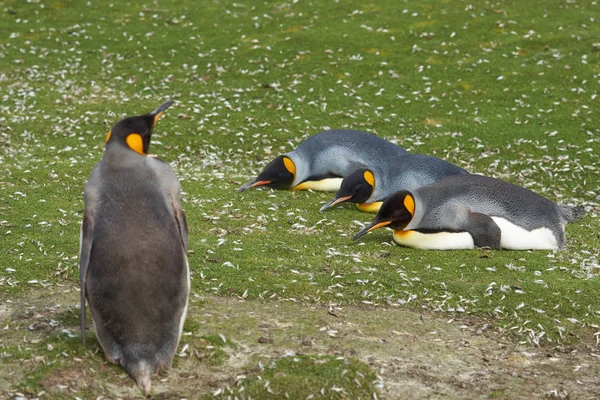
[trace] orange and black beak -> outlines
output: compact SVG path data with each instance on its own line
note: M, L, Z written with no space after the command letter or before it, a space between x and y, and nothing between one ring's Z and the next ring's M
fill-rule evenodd
M238 190L238 192L242 192L251 188L267 185L271 183L271 181L267 180L261 180L255 179L241 186Z
M383 221L382 221L377 218L375 218L369 225L365 227L354 236L353 240L357 240L358 239L367 233L373 230L390 225L393 222L389 220Z
M173 104L173 101L169 100L150 113L148 114L154 119L153 126L154 127L163 113L167 108Z
M323 212L336 205L346 201L353 197L351 196L353 195L347 195L349 196L345 196L337 198L335 197L320 208L319 212Z

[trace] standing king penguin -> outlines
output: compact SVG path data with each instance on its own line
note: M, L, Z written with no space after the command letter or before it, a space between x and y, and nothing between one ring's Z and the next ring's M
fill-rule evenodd
M357 203L359 210L366 212L377 212L385 199L393 193L402 190L412 191L422 186L436 182L448 176L462 174L469 174L466 170L451 163L436 157L419 154L406 154L394 159L384 165L354 171L343 179L339 190L332 200L326 203L320 210L321 213L338 204L345 202Z
M160 159L147 156L153 128L162 114L173 102L169 101L150 113L121 120L108 132L103 158L93 169L85 188L85 207L81 233L80 272L81 302L81 330L85 346L85 302L87 298L97 336L107 361L121 364L147 396L151 389L151 375L169 368L180 338L186 313L190 287L189 268L187 262L188 228L180 200L180 185L171 167Z
M373 134L365 132L352 130L328 130L316 134L303 141L293 150L272 160L256 178L240 187L238 191L243 191L253 187L268 186L277 189L308 190L324 191L329 192L339 190L342 179L356 169L383 164L406 153L403 148Z
M488 247L493 249L534 250L549 249L553 250L562 248L564 241L564 225L578 218L583 214L583 207L574 207L556 204L548 199L525 188L494 178L478 175L454 175L411 192L405 190L394 193L384 201L375 219L367 226L354 236L354 240L375 229L387 226L394 229L393 237L396 242L404 246L420 249L471 249L475 247Z

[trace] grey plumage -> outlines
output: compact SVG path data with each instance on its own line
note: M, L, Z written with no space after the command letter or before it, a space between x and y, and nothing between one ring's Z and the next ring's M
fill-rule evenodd
M564 225L582 215L582 208L558 205L546 198L522 187L494 178L477 175L462 174L450 176L432 184L421 187L414 191L401 190L390 195L382 204L374 220L362 229L354 237L354 241L377 228L388 227L394 230L393 237L396 242L407 247L444 250L453 249L470 249L476 247L488 247L493 249L538 250L559 250L564 244Z
M407 154L399 157L390 162L383 165L379 165L369 168L372 172L375 178L375 186L370 198L365 202L370 203L384 200L393 193L400 190L407 190L412 191L424 186L438 181L446 177L453 175L468 174L466 170L451 163L433 156L418 154Z
M94 167L85 189L85 207L81 236L80 272L82 320L82 333L85 344L85 299L89 304L97 336L108 361L121 364L147 394L150 390L150 375L169 367L178 344L186 311L189 289L189 273L186 254L188 239L187 223L180 202L180 185L170 166L159 159L141 155L124 145L125 141L121 136L140 131L147 121L148 132L139 134L147 142L160 112L156 112L122 121L113 128L112 137L107 143L103 159ZM147 118L140 122L134 118Z
M291 187L307 180L316 180L331 176L344 177L354 170L363 167L381 165L397 157L407 153L403 148L373 134L354 130L328 130L311 136L297 146L293 151L286 153L296 164L296 177Z
M564 206L560 206L542 196L522 187L494 178L478 175L457 175L448 177L440 181L420 188L413 192L415 203L415 215L405 229L413 229L423 231L445 231L452 230L461 231L468 230L468 223L467 214L477 213L492 217L500 217L528 231L540 228L548 228L554 233L559 249L564 243L564 225L575 218L577 212Z
M560 211L564 220L568 223L572 222L583 217L585 213L585 208L582 206L574 206L562 205L558 205Z
M293 150L277 157L267 164L257 177L243 185L237 190L241 192L254 187L267 186L278 189L310 189L330 191L339 189L340 179L357 169L377 165L393 159L407 153L404 149L375 135L366 132L350 130L330 130L318 133L308 138L302 142ZM325 185L325 179L336 178L334 183ZM319 187L319 182L324 184Z

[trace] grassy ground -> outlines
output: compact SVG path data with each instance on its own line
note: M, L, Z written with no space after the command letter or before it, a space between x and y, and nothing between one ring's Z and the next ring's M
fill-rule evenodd
M193 295L198 305L188 320L189 345L203 357L183 357L182 370L201 368L208 384L191 393L227 395L236 388L245 388L245 395L259 397L288 388L293 399L306 392L305 381L329 389L313 396L397 397L394 382L403 382L408 374L394 378L364 352L327 352L327 347L293 346L297 360L286 358L286 346L273 345L268 368L257 368L262 344L212 322L210 306L237 299L253 305L235 318L252 318L252 307L270 307L272 314L288 303L325 310L371 310L374 319L387 310L413 312L450 321L530 349L552 353L571 345L583 358L576 365L596 365L600 325L598 244L600 187L598 183L600 54L597 2L550 2L376 1L265 2L175 1L138 2L12 1L0 1L0 26L9 34L0 36L0 296L0 357L11 362L11 379L0 380L0 388L11 394L58 396L57 388L71 381L60 373L80 364L90 386L74 388L87 395L136 396L114 389L132 384L126 379L111 381L123 371L104 365L96 342L86 350L80 346L75 317L79 225L83 208L82 189L93 165L102 157L104 134L120 117L148 112L167 99L176 100L156 128L151 152L171 163L181 180L189 225ZM344 205L321 215L317 210L332 194L259 190L237 193L234 189L254 176L272 158L295 147L302 139L323 129L344 127L370 131L404 146L409 151L440 156L474 172L488 174L525 186L557 202L587 205L587 217L567 227L567 247L561 252L472 251L424 252L394 246L389 232L380 229L356 245L350 239L371 216ZM485 386L477 395L503 397L517 380ZM433 390L442 396L469 396L458 384ZM326 320L299 325L331 331ZM424 389L443 379L434 373L431 379L418 380ZM39 313L46 330L29 329ZM193 396L188 391L167 385L176 395ZM227 370L241 372L246 378L239 380ZM554 388L539 385L538 396ZM392 330L405 330L400 319Z

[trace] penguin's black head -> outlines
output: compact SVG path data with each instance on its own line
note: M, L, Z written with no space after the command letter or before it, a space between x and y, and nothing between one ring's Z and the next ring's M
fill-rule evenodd
M125 118L119 121L109 132L106 137L106 145L117 143L130 149L141 155L147 155L149 150L150 142L152 131L158 120L162 114L172 103L172 101L168 101L150 113L143 115Z
M268 186L277 189L290 189L295 177L296 167L293 161L288 157L283 155L276 158L270 162L258 176L257 178L245 184L238 189L239 193L253 187L264 186Z
M369 169L359 169L346 176L342 182L339 190L332 200L325 204L320 210L320 212L325 211L335 205L344 202L362 203L367 201L371 196L375 187L375 181L374 174Z
M404 229L413 218L415 211L415 203L413 195L408 191L404 190L395 193L390 196L384 201L375 218L369 225L364 228L354 236L354 240L356 240L365 234L376 229L387 226L394 229Z

